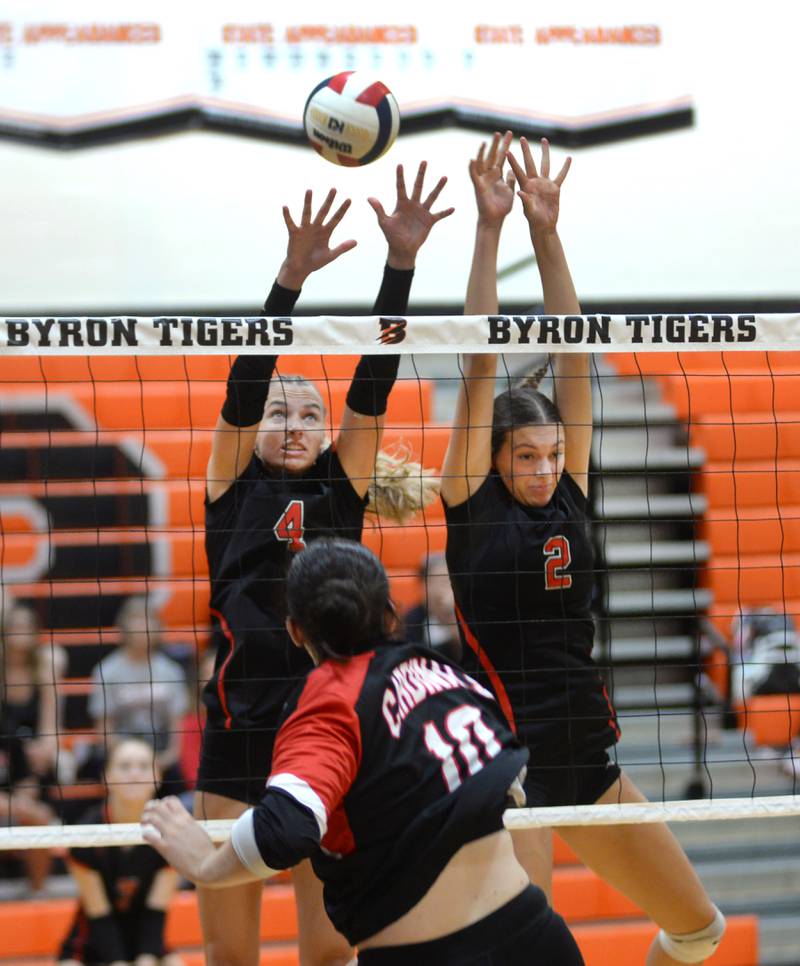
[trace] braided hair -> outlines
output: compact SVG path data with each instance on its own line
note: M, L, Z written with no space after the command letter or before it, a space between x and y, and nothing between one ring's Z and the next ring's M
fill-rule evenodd
M549 397L540 392L538 386L547 373L550 365L548 360L541 367L522 379L519 385L498 395L494 401L491 441L492 458L494 458L505 443L508 433L524 426L533 425L562 424L562 419L557 407Z

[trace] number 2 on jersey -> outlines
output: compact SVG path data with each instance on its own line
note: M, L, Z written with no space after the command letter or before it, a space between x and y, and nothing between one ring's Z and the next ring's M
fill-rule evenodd
M571 563L571 551L569 542L566 537L560 535L549 538L544 545L543 552L546 558L545 565L545 590L553 590L566 589L572 587L572 575L564 573Z
M449 791L453 793L462 783L462 774L456 755L456 750L469 775L474 775L484 767L485 762L481 760L479 744L483 749L488 760L497 756L502 749L494 733L482 719L480 710L476 706L462 705L449 712L445 719L445 729L453 740L455 745L444 738L434 722L430 721L425 724L424 735L426 747L433 756L442 762L442 775Z
M300 500L291 500L273 527L276 538L281 541L288 543L288 549L293 552L298 552L306 547L304 536L304 503Z

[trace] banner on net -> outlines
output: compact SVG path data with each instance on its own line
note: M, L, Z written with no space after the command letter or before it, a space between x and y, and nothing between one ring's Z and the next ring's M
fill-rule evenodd
M198 317L60 317L0 318L0 352L4 355L58 355L257 354L356 354L365 352L397 354L457 352L464 353L587 352L639 351L782 350L800 349L800 314L692 314L552 316L548 315L432 316Z

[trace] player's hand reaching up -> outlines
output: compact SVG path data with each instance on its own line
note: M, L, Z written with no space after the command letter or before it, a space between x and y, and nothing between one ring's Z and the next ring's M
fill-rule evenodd
M329 247L332 233L344 216L351 203L349 199L345 200L328 220L328 216L335 198L337 189L331 189L316 215L312 218L312 190L306 190L303 209L299 224L295 223L287 207L283 206L283 215L289 234L289 239L286 257L277 277L279 283L288 289L299 290L308 276L313 272L325 266L356 246L357 242L351 238L335 247Z
M520 144L525 168L509 151L508 159L519 185L518 193L522 201L525 214L530 226L531 232L543 233L556 231L559 212L560 190L571 165L571 157L567 157L559 172L554 179L550 179L550 152L548 139L541 140L542 154L540 172L537 169L529 143L525 138L520 138Z
M515 181L513 173L509 172L504 177L503 168L513 134L509 131L502 135L495 133L487 154L485 143L481 144L477 157L469 162L469 172L475 192L479 224L499 228L513 206Z
M427 162L423 161L419 166L410 198L407 193L402 164L397 166L397 197L394 211L388 215L379 200L370 196L367 201L376 213L379 226L389 245L388 263L392 268L406 270L414 268L416 254L427 238L434 224L454 213L453 207L435 213L431 210L448 179L442 176L423 202L422 197Z

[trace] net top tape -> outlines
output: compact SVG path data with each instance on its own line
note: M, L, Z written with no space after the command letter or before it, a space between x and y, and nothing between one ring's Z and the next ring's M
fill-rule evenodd
M800 795L708 800L689 800L660 803L652 802L508 810L505 814L505 826L511 829L546 827L635 824L787 817L800 815ZM127 846L143 844L140 824L123 824L23 827L0 829L0 851L35 848L71 848L105 846ZM201 822L214 842L227 841L234 823L231 819Z
M382 353L386 354L580 352L761 350L778 351L800 349L800 314L694 314L553 316L545 315L438 316L170 317L0 317L0 354L24 356L147 355L335 354Z

